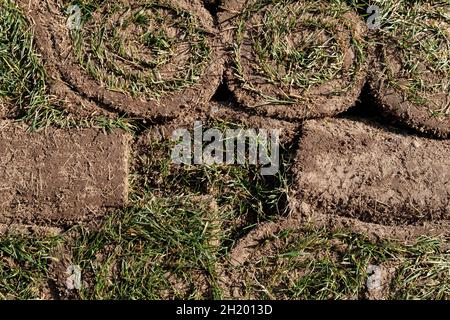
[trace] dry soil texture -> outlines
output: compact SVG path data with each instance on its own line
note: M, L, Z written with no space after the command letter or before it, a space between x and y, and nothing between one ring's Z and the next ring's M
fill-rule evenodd
M312 208L325 212L358 219L362 221L388 225L404 225L433 220L448 220L450 216L450 140L436 140L420 137L364 120L358 121L347 119L308 120L304 125L296 161L293 167L293 180L295 192L295 202L299 205L305 203Z
M106 134L94 129L73 129L69 130L49 128L37 133L28 133L26 125L9 122L0 122L0 149L2 153L0 160L0 222L18 221L27 223L75 221L97 214L102 209L126 205L128 194L128 135L121 131Z

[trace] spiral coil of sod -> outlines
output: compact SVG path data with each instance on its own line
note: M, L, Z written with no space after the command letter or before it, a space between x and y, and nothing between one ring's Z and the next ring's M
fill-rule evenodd
M221 44L213 25L212 17L198 1L172 0L131 0L109 1L100 0L58 1L50 1L44 6L40 1L32 0L28 6L28 1L21 1L36 23L38 44L46 62L48 71L55 80L53 87L54 93L66 99L75 101L75 106L69 102L65 105L72 113L86 115L100 109L142 117L147 119L178 116L184 110L192 111L202 107L211 98L221 81L223 73L223 52Z
M378 101L378 105L390 116L412 128L444 138L448 138L450 131L450 6L448 1L420 1L414 2L402 0L379 0L374 2L381 8L382 18L381 28L374 34L373 39L377 48L372 70L369 79L371 90Z
M7 0L0 0L0 118L17 118L25 107L43 104L46 102L45 94L45 77L43 68L38 59L33 49L33 35L28 22L14 2Z
M300 119L333 115L346 110L354 104L359 96L366 79L369 57L369 49L364 39L366 26L357 14L343 1L250 0L228 0L223 3L224 12L219 15L221 29L229 45L229 65L226 72L226 78L229 88L243 106L263 115L292 119Z

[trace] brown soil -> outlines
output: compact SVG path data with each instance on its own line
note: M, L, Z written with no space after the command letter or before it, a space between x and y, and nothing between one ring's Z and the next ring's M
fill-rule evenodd
M329 12L329 2L315 2L312 10L321 10L322 22L328 25L333 25L332 32L343 55L341 70L330 80L303 88L285 83L268 81L266 73L262 71L259 58L253 47L253 40L262 30L262 22L265 14L270 11L272 5L268 5L253 15L245 24L244 39L241 46L239 56L242 74L238 74L236 67L234 49L230 47L228 56L229 60L226 76L227 84L238 100L243 106L257 112L262 115L291 119L302 119L335 115L346 110L355 104L365 83L368 65L368 60L360 61L358 57L357 48L352 45L352 40L364 44L363 36L366 30L366 26L357 14L347 9L342 16L335 17L327 16L323 12ZM224 12L218 14L221 30L227 43L236 43L235 34L240 17L239 13L243 10L256 2L256 0L249 1L239 0L227 0L223 5ZM295 47L295 43L312 35L308 28L300 26L296 34L290 35L287 41ZM319 17L319 13L311 11L303 14L297 21L301 21ZM283 74L283 67L275 60L268 63ZM267 96L283 101L287 98L292 100L290 104L283 102L272 102ZM297 3L290 3L288 7L295 7ZM312 77L316 75L308 75Z
M18 221L26 223L77 221L96 214L109 207L119 207L126 204L128 191L128 135L119 130L109 134L93 129L76 129L66 130L50 128L38 133L28 133L26 125L9 122L0 122L0 148L3 152L0 164L0 222L7 223Z
M435 140L406 134L402 131L387 127L368 121L358 121L347 119L326 119L321 121L312 120L305 123L296 161L293 167L294 197L297 204L305 203L314 210L319 209L324 212L358 219L362 221L388 225L405 225L434 220L448 220L450 216L450 144L448 140Z
M223 72L223 49L216 35L211 16L198 1L175 0L171 1L159 1L187 11L195 15L202 27L207 33L207 43L211 50L210 58L203 73L195 84L181 90L164 94L159 100L143 96L133 96L126 92L111 90L89 75L77 59L68 27L66 26L68 15L64 14L64 8L59 1L50 0L43 3L37 0L19 0L20 4L29 18L35 25L36 43L49 76L49 92L62 101L62 107L79 118L84 118L99 115L111 117L117 112L148 118L172 117L178 114L183 110L193 111L195 107L201 106L211 98L220 83ZM180 67L179 62L188 59L183 54L177 53L167 65L174 70ZM137 67L131 62L132 67L125 65L129 63L118 58L113 63L118 63L125 72L133 72L132 68ZM128 30L123 30L122 38L132 41L136 31ZM101 16L94 12L93 21L86 28L94 28ZM146 50L141 48L141 52L132 54L144 59L146 55ZM136 1L121 0L124 6L129 5L136 5ZM114 23L110 21L100 21L110 27ZM161 75L169 76L174 74L167 71ZM98 10L107 10L108 3Z

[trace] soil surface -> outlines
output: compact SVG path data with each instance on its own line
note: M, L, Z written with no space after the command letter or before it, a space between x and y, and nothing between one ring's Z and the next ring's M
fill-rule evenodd
M48 227L32 225L14 224L0 224L0 236L10 236L19 235L23 236L26 235L49 236L56 236L62 234L62 229L54 227Z
M11 118L15 118L18 116L20 107L15 106L11 105L11 104L0 101L0 120L5 120Z
M450 140L441 141L407 134L397 129L382 126L367 120L334 119L306 121L304 125L296 161L293 167L293 181L295 193L295 199L298 203L305 202L314 209L320 209L324 212L358 219L362 221L388 225L403 225L433 220L444 220L450 218Z
M272 4L264 5L259 9L252 8L262 1L228 0L222 4L224 11L219 13L219 19L221 30L228 44L228 66L226 72L226 80L229 87L243 107L257 112L263 115L291 119L301 119L334 115L346 110L355 104L366 80L369 52L364 52L363 56L359 55L358 50L368 51L363 38L366 31L366 26L357 14L345 6L338 9L340 14L331 15L328 2L316 2L309 4L292 2L287 5L288 11L286 18L296 19L297 23L295 29L284 35L284 39L277 39L277 35L273 36L274 43L266 44L266 34L271 31L260 22L266 21L271 13L285 9L274 8ZM335 47L329 61L325 62L320 60L319 53L330 54L330 52L315 52L304 58L318 61L309 61L310 67L301 64L289 67L287 63L292 57L283 62L273 57L263 57L255 51L261 45L280 46L285 50L284 54L294 55L299 46L303 50L302 54L325 47L330 47L335 40ZM240 30L240 22L245 30L238 36L243 38L238 49L231 47L231 43L239 43L236 29ZM296 77L301 73L305 79L300 80L308 83L289 82L288 79ZM317 43L303 42L314 37ZM326 64L331 69L323 71ZM281 15L279 23L284 21ZM334 73L330 78L329 72ZM244 15L239 14L247 10ZM297 12L295 18L293 12Z
M142 27L120 25L124 17L116 13L109 15L110 6L116 9L120 7L129 9L136 14L145 9L139 1L120 0L120 5L116 2L103 5L93 13L92 17L82 29L86 36L91 36L101 32L98 28L99 22L106 26L105 36L109 37L120 31L120 36L115 35L116 38L124 40L129 52L114 51L118 48L111 48L112 40L106 40L106 61L98 60L89 44L91 40L86 38L82 44L85 51L83 59L93 64L92 68L97 68L97 78L93 77L79 60L76 55L70 30L67 26L69 15L65 13L65 7L58 1L19 0L25 13L35 25L36 43L50 79L49 91L59 99L66 110L80 118L85 118L97 115L113 117L115 112L149 118L173 117L184 110L192 110L197 106L201 106L211 98L220 83L223 73L223 49L214 29L212 17L200 2L179 0L156 2L162 6L161 10L170 15L177 10L183 10L193 16L206 39L206 45L209 49L210 53L202 72L194 84L186 86L172 92L168 91L159 97L152 96L152 86L135 88L138 92L132 95L128 90L136 85L136 79L147 79L154 72L158 72L160 79L176 78L178 71L187 69L186 64L191 57L186 54L196 43L181 43L164 63L165 69L159 70L151 69L151 61L144 60L154 52L137 42ZM159 26L155 32L165 31L172 38L181 37L174 26ZM109 88L114 85L105 81L114 82L119 87L123 86L126 88Z
M129 136L120 130L107 135L95 129L74 129L68 130L49 128L37 133L28 133L26 125L6 121L0 123L0 150L3 150L0 165L0 219L2 223L17 221L28 223L36 223L45 221L59 222L80 220L98 213L103 209L110 207L120 207L126 205L128 194L128 146Z

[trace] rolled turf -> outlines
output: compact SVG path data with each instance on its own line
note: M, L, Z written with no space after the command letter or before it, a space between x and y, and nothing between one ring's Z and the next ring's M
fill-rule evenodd
M355 103L365 82L368 64L368 49L365 41L366 27L361 18L343 1L304 1L282 0L230 0L222 2L224 11L219 14L220 26L228 45L229 63L226 74L227 84L243 107L263 115L292 119L301 119L334 115L346 110Z
M382 20L381 28L372 35L373 43L376 48L376 56L371 68L369 81L372 93L376 97L379 107L390 117L414 129L448 139L450 131L450 6L448 1L418 1L414 2L401 0L380 0L373 2L381 8Z

